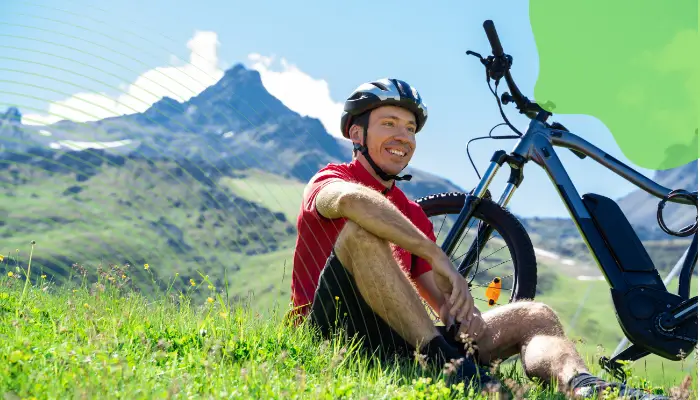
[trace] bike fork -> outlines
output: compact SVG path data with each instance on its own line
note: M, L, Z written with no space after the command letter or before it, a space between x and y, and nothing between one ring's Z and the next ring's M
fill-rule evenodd
M501 150L494 153L489 166L477 186L467 197L456 223L450 231L447 238L443 244L443 251L451 257L453 252L458 245L457 241L471 221L474 211L482 198L488 193L488 188L500 167L507 161L512 170L508 183L497 204L503 208L507 205L516 189L522 181L523 177L522 173L523 159L517 155L508 155L505 151ZM477 233L477 240L473 242L458 268L459 273L466 277L474 262L478 261L478 257L493 233L493 227L480 223Z

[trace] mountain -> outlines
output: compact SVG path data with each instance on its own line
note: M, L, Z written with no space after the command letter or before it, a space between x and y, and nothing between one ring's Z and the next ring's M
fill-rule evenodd
M186 102L180 102L165 96L144 112L84 123L61 121L43 128L50 136L38 134L39 128L13 125L21 137L13 142L25 144L11 148L12 152L25 151L30 147L38 145L62 149L76 149L82 145L103 148L107 154L138 155L151 160L185 160L199 166L209 174L223 176L231 171L253 168L305 182L319 169L328 163L350 161L351 153L346 140L336 138L327 133L318 119L301 116L288 108L264 88L259 73L238 64L226 71L220 80ZM442 178L412 169L416 177L413 181L401 185L409 195L417 197L436 191L460 190L457 186Z

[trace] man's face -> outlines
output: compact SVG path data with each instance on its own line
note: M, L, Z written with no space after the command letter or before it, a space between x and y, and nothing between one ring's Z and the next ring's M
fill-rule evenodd
M366 145L368 149L370 156L379 167L389 174L398 174L407 166L416 148L415 133L417 127L414 114L404 108L393 106L382 106L372 111L370 115ZM362 128L353 125L351 132L352 141L362 143Z

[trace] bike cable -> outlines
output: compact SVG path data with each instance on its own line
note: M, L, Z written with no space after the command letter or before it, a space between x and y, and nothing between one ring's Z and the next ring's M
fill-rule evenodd
M474 163L469 150L469 145L474 141L485 139L493 139L497 140L508 139L517 139L522 136L518 130L512 126L503 111L501 103L496 93L491 86L490 81L487 69L487 83L491 92L496 98L498 102L501 114L505 121L494 126L489 132L488 136L484 136L475 138L469 140L466 146L468 158L480 181L481 176L477 168ZM492 133L495 129L502 125L507 125L519 135L505 135L493 136ZM498 86L498 81L496 81L496 90Z
M686 237L692 235L697 231L698 225L697 215L698 203L697 192L692 192L692 193L682 189L675 189L668 193L659 203L657 209L657 221L662 230L667 234L679 237ZM669 229L663 220L663 210L667 201L668 201L676 197L682 197L689 198L693 203L696 208L696 215L695 224L689 225L677 231L673 231Z

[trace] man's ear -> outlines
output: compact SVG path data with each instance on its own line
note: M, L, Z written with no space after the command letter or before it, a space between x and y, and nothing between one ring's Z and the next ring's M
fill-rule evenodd
M355 124L354 124L350 127L349 132L349 136L352 142L355 143L362 144L362 131L363 131L361 127Z

